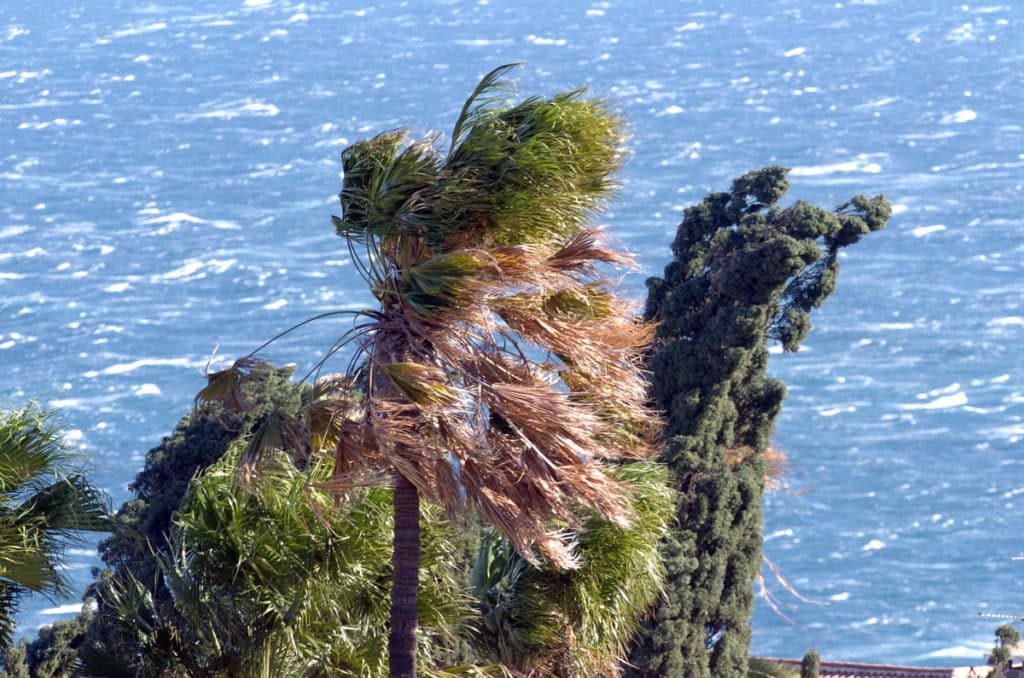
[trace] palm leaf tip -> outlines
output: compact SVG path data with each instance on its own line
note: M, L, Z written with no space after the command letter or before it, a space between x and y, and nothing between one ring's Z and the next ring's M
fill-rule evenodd
M526 62L513 62L496 67L484 77L466 100L453 128L449 153L453 151L462 139L464 130L467 125L471 125L473 120L484 113L491 105L504 99L503 95L497 98L494 93L507 91L512 87L502 78L513 69L523 66Z

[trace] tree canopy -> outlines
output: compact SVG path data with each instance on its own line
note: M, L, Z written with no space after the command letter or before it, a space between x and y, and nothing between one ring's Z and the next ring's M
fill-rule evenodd
M655 404L667 414L664 460L673 472L678 493L675 529L662 546L667 569L667 593L629 657L636 675L696 678L727 678L746 676L754 598L752 582L761 567L761 502L767 469L765 452L786 392L783 383L767 375L769 342L776 341L787 351L795 351L810 329L809 314L834 292L839 270L838 251L884 226L892 210L885 198L856 196L832 212L799 200L786 208L779 204L788 189L785 167L767 167L735 179L730 191L710 194L699 204L686 209L672 246L673 260L666 266L664 276L648 280L647 319L658 322L657 345L648 362Z

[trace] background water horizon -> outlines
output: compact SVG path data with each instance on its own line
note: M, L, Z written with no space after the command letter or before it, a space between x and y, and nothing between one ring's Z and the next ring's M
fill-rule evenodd
M754 654L797 657L813 646L827 659L932 664L979 662L999 621L979 618L977 612L1023 612L1019 527L1024 491L1024 290L1024 231L1020 215L1024 138L1020 117L1024 35L1019 8L1006 4L864 0L849 2L588 2L412 1L394 5L236 0L213 12L198 2L151 3L84 0L71 4L14 2L0 8L0 401L34 398L61 410L72 442L92 460L95 479L119 506L145 455L188 409L209 357L236 358L278 331L321 310L364 307L370 301L330 225L339 185L339 151L356 139L406 125L417 135L447 130L478 78L501 62L527 61L517 78L524 96L586 85L624 113L632 133L622 192L600 220L638 256L644 269L624 282L641 302L644 276L661 274L683 208L749 170L776 163L790 167L791 196L831 207L858 193L885 193L897 207L890 226L846 251L836 294L817 313L803 352L773 356L769 370L790 388L774 439L792 460L789 488L765 499L765 553L809 603L799 601L768 579L789 621L759 602L754 621ZM319 324L280 343L266 357L308 367L345 325ZM32 598L19 621L28 632L70 607ZM72 552L69 574L81 589L98 561L92 548Z

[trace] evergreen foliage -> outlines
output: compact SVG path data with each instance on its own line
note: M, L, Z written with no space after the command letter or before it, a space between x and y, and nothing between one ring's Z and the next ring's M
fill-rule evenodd
M7 648L2 655L6 673L0 670L2 678L69 678L74 675L73 670L77 651L92 616L87 607L82 614L42 627L39 631L37 637L30 642L23 639L15 646Z
M164 606L157 607L138 580L130 580L109 594L122 619L110 641L136 659L131 667L117 666L115 658L98 651L83 654L82 670L87 676L126 675L129 669L147 676L184 671L193 676L374 676L384 674L390 576L390 491L378 487L351 494L342 506L332 506L328 494L309 485L327 479L331 465L322 463L307 476L278 455L259 476L242 483L235 467L248 441L244 437L233 443L226 455L194 480L176 516L168 553L159 558L161 574L172 595L175 615ZM440 665L459 625L470 615L455 554L459 542L452 526L431 509L426 514L420 622L424 630L420 646L427 668Z
M820 672L820 654L815 650L812 649L807 651L801 662L800 678L819 678Z
M791 667L771 661L767 659L751 657L748 662L748 674L749 678L798 678L798 672ZM799 678L804 678L800 674Z
M800 201L784 209L778 204L788 188L785 168L769 167L737 178L729 192L709 194L702 203L687 209L672 247L674 257L663 277L648 280L647 318L658 321L658 344L648 364L653 377L652 392L656 405L668 414L664 459L675 474L678 491L676 530L662 543L667 570L667 595L629 656L637 676L694 678L730 678L747 675L754 596L751 584L761 565L761 501L766 472L765 451L785 394L784 384L767 376L768 340L778 341L786 351L795 351L810 329L809 314L835 290L840 249L883 227L891 212L886 199L858 196L831 212Z
M1020 632L1011 624L1004 624L995 629L995 646L988 658L988 664L994 668L989 675L993 678L1001 678L1005 676L1010 665L1012 653L1021 638Z

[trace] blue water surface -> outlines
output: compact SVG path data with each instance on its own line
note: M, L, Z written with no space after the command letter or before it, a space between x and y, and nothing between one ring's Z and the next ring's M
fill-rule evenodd
M766 499L766 555L806 603L768 572L765 583L785 617L761 602L755 617L754 652L796 658L813 645L827 658L946 665L980 660L998 623L977 612L1022 611L1020 516L1024 503L1024 231L1022 219L1024 32L1020 5L903 0L732 2L417 0L391 3L247 1L150 3L125 0L7 0L0 9L0 397L15 402L34 397L62 410L71 440L92 459L95 477L119 505L144 456L190 406L209 356L237 357L283 328L319 311L362 307L370 302L329 222L339 184L339 151L357 138L405 125L418 134L446 130L479 77L502 62L526 60L518 79L522 93L550 93L581 84L609 99L630 120L633 151L618 200L602 219L640 258L645 270L626 281L639 301L645 275L660 273L683 208L748 170L770 164L791 166L792 194L820 204L836 205L856 193L886 193L897 207L890 226L847 251L838 291L818 313L804 351L773 357L771 370L790 386L775 442L792 460L787 488ZM268 357L309 367L345 325L325 323L278 344ZM67 612L52 601L32 599L20 619L26 632ZM92 549L74 550L69 573L80 588L98 561Z

